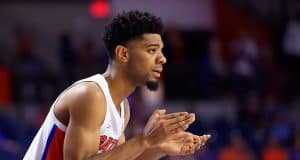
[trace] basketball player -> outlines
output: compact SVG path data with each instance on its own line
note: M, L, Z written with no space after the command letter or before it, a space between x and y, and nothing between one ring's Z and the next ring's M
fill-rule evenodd
M182 112L166 114L166 111L162 109L154 111L150 117L142 133L125 142L124 131L129 120L130 114L127 98L135 89L136 87L145 85L151 90L156 90L158 87L158 82L166 60L162 52L163 44L161 37L163 26L160 18L158 18L146 12L132 11L118 14L106 28L103 40L109 53L110 61L107 70L104 74L98 74L76 82L61 93L53 104L43 124L31 144L25 155L24 159L47 160L75 160L92 159L111 160L158 159L165 155L186 155L191 154L205 144L209 137L209 135L198 136L184 131L195 119L195 115L186 112Z

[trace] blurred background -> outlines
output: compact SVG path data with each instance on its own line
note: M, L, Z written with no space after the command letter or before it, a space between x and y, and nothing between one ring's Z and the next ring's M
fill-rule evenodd
M300 160L300 73L300 0L150 0L58 0L1 0L0 5L0 159L21 159L43 121L52 103L62 90L77 80L98 73L102 73L106 68L108 58L101 39L104 26L113 16L124 10L137 9L151 12L162 18L166 26L166 31L163 37L165 45L164 53L168 59L159 90L155 92L151 92L144 88L139 88L130 98L132 116L126 133L128 138L141 132L149 116L155 108L167 108L167 112L186 111L197 113L197 120L188 130L196 134L211 134L212 137L205 148L188 157L165 157L164 160L198 159L209 160Z

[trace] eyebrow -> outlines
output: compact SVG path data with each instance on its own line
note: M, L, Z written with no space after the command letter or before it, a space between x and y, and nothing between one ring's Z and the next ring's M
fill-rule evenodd
M162 45L158 44L152 43L154 44L147 44L146 47L160 47ZM162 47L163 49L163 44Z

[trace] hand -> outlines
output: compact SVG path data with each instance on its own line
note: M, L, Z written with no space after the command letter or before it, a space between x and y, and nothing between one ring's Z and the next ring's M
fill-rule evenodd
M151 147L157 147L172 136L174 134L186 129L195 119L195 115L193 114L189 114L186 112L180 112L168 114L165 114L166 110L157 110L153 112L153 113L150 117L145 127L143 134L143 136L145 139L146 144Z
M192 152L195 152L204 147L208 140L209 138L210 140L211 136L210 134L205 134L201 136L193 135L193 142L194 146L193 144L194 149L193 147L194 151Z
M166 154L170 156L183 156L193 154L198 150L202 148L206 143L209 138L212 136L210 135L206 135L198 136L188 132L181 132L176 134L170 139L165 141L160 147L161 150Z

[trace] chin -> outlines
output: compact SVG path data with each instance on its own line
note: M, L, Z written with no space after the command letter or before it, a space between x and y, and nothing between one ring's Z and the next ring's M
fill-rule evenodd
M159 86L159 82L157 81L150 80L146 82L146 85L148 89L152 91L156 91L157 90Z

